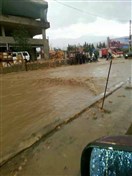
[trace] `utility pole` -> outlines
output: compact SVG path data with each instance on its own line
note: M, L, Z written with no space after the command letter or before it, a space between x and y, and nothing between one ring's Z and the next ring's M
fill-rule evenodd
M131 28L131 20L130 20L129 33L129 53L132 49L132 41ZM132 89L132 79L131 74L130 72L130 76L126 86L126 88Z
M132 47L132 42L131 29L131 21L130 19L129 28L129 53L131 51Z
M106 93L109 79L111 69L112 63L112 59L111 57L110 66L109 67L107 79L105 88L104 95L102 103L101 109L103 109L104 103L106 97Z

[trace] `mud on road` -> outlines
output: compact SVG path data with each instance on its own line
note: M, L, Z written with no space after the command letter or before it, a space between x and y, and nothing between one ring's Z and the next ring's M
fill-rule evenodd
M46 137L48 138L43 138L36 143L31 147L17 156L7 163L1 168L1 175L4 176L33 176L31 175L38 176L49 175L53 176L62 175L73 175L80 176L80 163L81 153L83 149L87 144L96 139L103 136L110 135L121 135L125 134L132 121L131 99L129 98L132 90L128 90L123 87L119 89L106 99L105 104L105 109L101 110L100 108L102 103L102 101L96 103L78 116L80 117L76 119L67 124L60 126L51 134Z
M39 134L39 132L45 130L45 126L46 127L53 123L57 123L61 120L65 120L69 117L72 116L84 108L89 100L103 92L108 70L109 63L105 61L101 61L101 62L89 64L72 66L62 67L50 69L24 72L13 73L4 75L0 75L1 95L0 97L1 101L0 105L1 113L0 124L1 122L1 141L2 151L1 162L5 160L24 148L29 146L35 142L33 141L39 140L42 134ZM126 74L122 74L122 69L129 70L129 65L126 61L118 60L113 64L113 70L111 73L110 83L109 86L110 86L128 77Z

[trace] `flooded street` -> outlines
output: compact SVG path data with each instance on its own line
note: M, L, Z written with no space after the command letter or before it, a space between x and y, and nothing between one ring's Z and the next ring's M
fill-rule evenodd
M60 67L42 70L23 72L0 75L0 80L1 90L0 101L1 117L0 121L1 125L1 138L2 154L0 162L2 162L8 158L12 157L13 155L32 144L41 137L44 133L50 129L52 125L59 123L61 121L66 121L66 119L73 116L81 111L88 103L92 99L104 91L104 89L108 72L109 63L104 60L99 60L101 62L82 65ZM126 81L127 78L131 76L131 61L122 58L113 61L111 73L108 88L122 81Z
M83 149L86 145L94 140L103 136L116 135L121 135L125 134L130 125L132 121L132 117L131 100L129 97L131 96L132 90L126 90L124 86L118 90L108 97L105 102L105 108L107 111L100 111L101 102L96 103L95 105L89 108L84 112L76 119L67 124L58 127L55 132L46 137L42 138L39 142L31 147L25 151L21 153L4 165L1 169L1 176L59 176L57 175L66 176L80 176L80 164L81 154Z

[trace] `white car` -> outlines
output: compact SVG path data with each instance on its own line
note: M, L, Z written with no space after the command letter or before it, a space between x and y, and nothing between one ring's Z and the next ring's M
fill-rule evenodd
M26 51L22 51L18 52L13 52L12 57L13 55L13 61L17 61L17 60L19 56L24 60L28 62L30 61L30 56L28 52Z

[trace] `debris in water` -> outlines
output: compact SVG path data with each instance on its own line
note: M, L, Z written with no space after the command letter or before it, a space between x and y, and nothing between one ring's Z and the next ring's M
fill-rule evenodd
M64 121L66 125L68 123L68 119Z
M14 172L16 173L12 176L17 176L18 174L18 172Z
M58 126L57 128L59 131L60 127L60 126Z
M50 146L48 146L47 149L50 149Z
M95 111L94 113L93 111L93 115L96 115Z
M26 157L21 165L24 166L26 164L27 160Z
M93 119L96 120L97 118L97 116L94 116Z
M110 114L111 112L111 111L106 109L102 109L101 108L102 112Z
M127 97L124 95L120 95L117 97Z
M124 88L129 90L130 89L131 91L132 87L132 86L127 86Z
M50 147L51 143L50 142L46 142L44 146L48 149L50 149L51 145Z
M104 114L102 114L102 118L104 118Z
M21 171L22 170L22 166L19 166L18 170Z
M64 168L64 170L67 170L68 169L66 165Z

